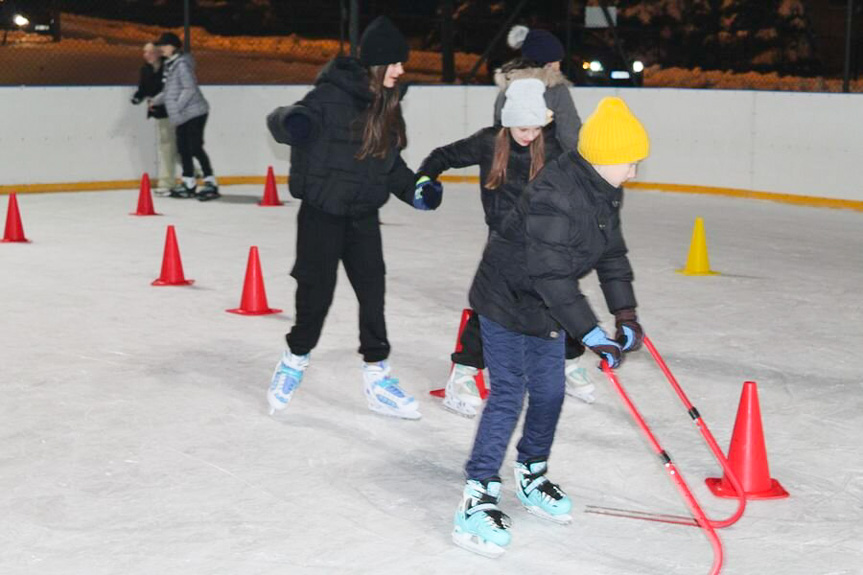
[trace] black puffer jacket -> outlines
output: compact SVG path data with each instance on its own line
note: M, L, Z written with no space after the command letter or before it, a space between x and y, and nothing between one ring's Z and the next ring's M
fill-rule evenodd
M278 108L267 117L268 126L276 141L292 146L289 188L292 195L329 214L355 216L371 213L386 203L391 192L412 206L414 192L415 174L408 168L395 147L383 159L371 158L357 161L356 156L361 146L364 115L372 100L367 71L356 58L338 57L323 68L315 82L315 88L293 106ZM304 117L302 138L297 137L297 131L289 129L290 123L297 120L296 115Z
M531 160L529 147L520 146L510 136L510 155L504 184L495 190L487 189L484 185L493 164L495 141L499 128L490 127L481 130L469 137L433 150L420 166L418 173L436 180L443 171L454 168L461 168L478 164L480 168L481 196L486 223L491 231L498 231L504 218L514 206L528 184ZM561 154L561 150L552 132L545 130L545 163L549 162Z
M132 98L132 103L137 104L148 98L152 98L162 91L164 82L163 75L164 61L162 60L158 69L147 63L142 66L140 70L139 81L138 87ZM147 109L147 117L162 118L167 118L167 112L164 105L157 105Z
M517 204L504 221L500 233L492 233L470 291L470 304L477 312L514 331L541 337L557 337L562 328L579 340L599 322L578 286L578 280L595 268L610 312L637 307L632 286L633 276L621 228L620 212L624 191L610 185L576 152L568 152L549 163L527 188Z

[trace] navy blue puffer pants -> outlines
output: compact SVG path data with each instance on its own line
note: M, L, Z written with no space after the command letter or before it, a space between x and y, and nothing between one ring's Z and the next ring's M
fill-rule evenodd
M521 462L531 458L549 456L565 393L564 372L564 337L548 339L524 335L507 329L486 317L480 316L484 359L490 373L490 392L478 428L471 456L465 467L467 479L483 480L498 476L508 445L519 419L524 403L524 394L528 392L528 404L522 436L517 446L517 460Z

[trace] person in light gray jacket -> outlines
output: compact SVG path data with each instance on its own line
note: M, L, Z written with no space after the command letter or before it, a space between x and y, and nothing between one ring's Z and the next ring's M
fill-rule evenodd
M150 101L151 106L162 105L166 107L171 124L175 126L177 147L180 154L183 171L183 182L170 190L170 197L187 198L196 197L202 201L219 198L218 186L209 158L204 149L204 130L209 112L209 106L200 89L194 71L195 65L191 55L182 52L182 42L176 34L165 32L155 43L162 51L165 61L163 90ZM198 191L195 175L193 158L198 159L204 178L204 185Z

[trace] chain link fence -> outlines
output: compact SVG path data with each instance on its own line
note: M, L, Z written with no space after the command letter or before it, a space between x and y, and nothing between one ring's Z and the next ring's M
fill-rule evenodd
M361 0L359 18L360 29L377 14L387 13L407 35L412 47L407 80L422 83L490 83L493 69L518 54L506 45L506 33L513 23L552 31L568 49L562 67L576 85L604 85L823 91L842 90L848 0L620 0L616 2L553 0L538 2L515 0ZM0 0L0 85L129 85L137 83L143 45L168 29L184 37L184 2L180 0ZM312 83L322 64L340 53L349 53L349 0L189 0L191 48L197 60L199 80L205 84L265 84ZM859 10L853 11L849 90L863 92L863 81L858 79L863 47ZM606 27L601 4L607 4L614 27Z

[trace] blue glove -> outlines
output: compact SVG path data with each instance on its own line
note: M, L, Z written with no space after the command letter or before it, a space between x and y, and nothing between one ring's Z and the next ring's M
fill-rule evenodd
M413 200L413 205L416 209L423 210L434 210L441 204L442 198L443 188L440 182L432 180L426 176L422 176L417 181L415 187L415 194Z
M596 326L582 338L582 343L607 362L611 368L615 368L619 366L623 358L621 345L617 342L609 338L607 334L598 326Z

